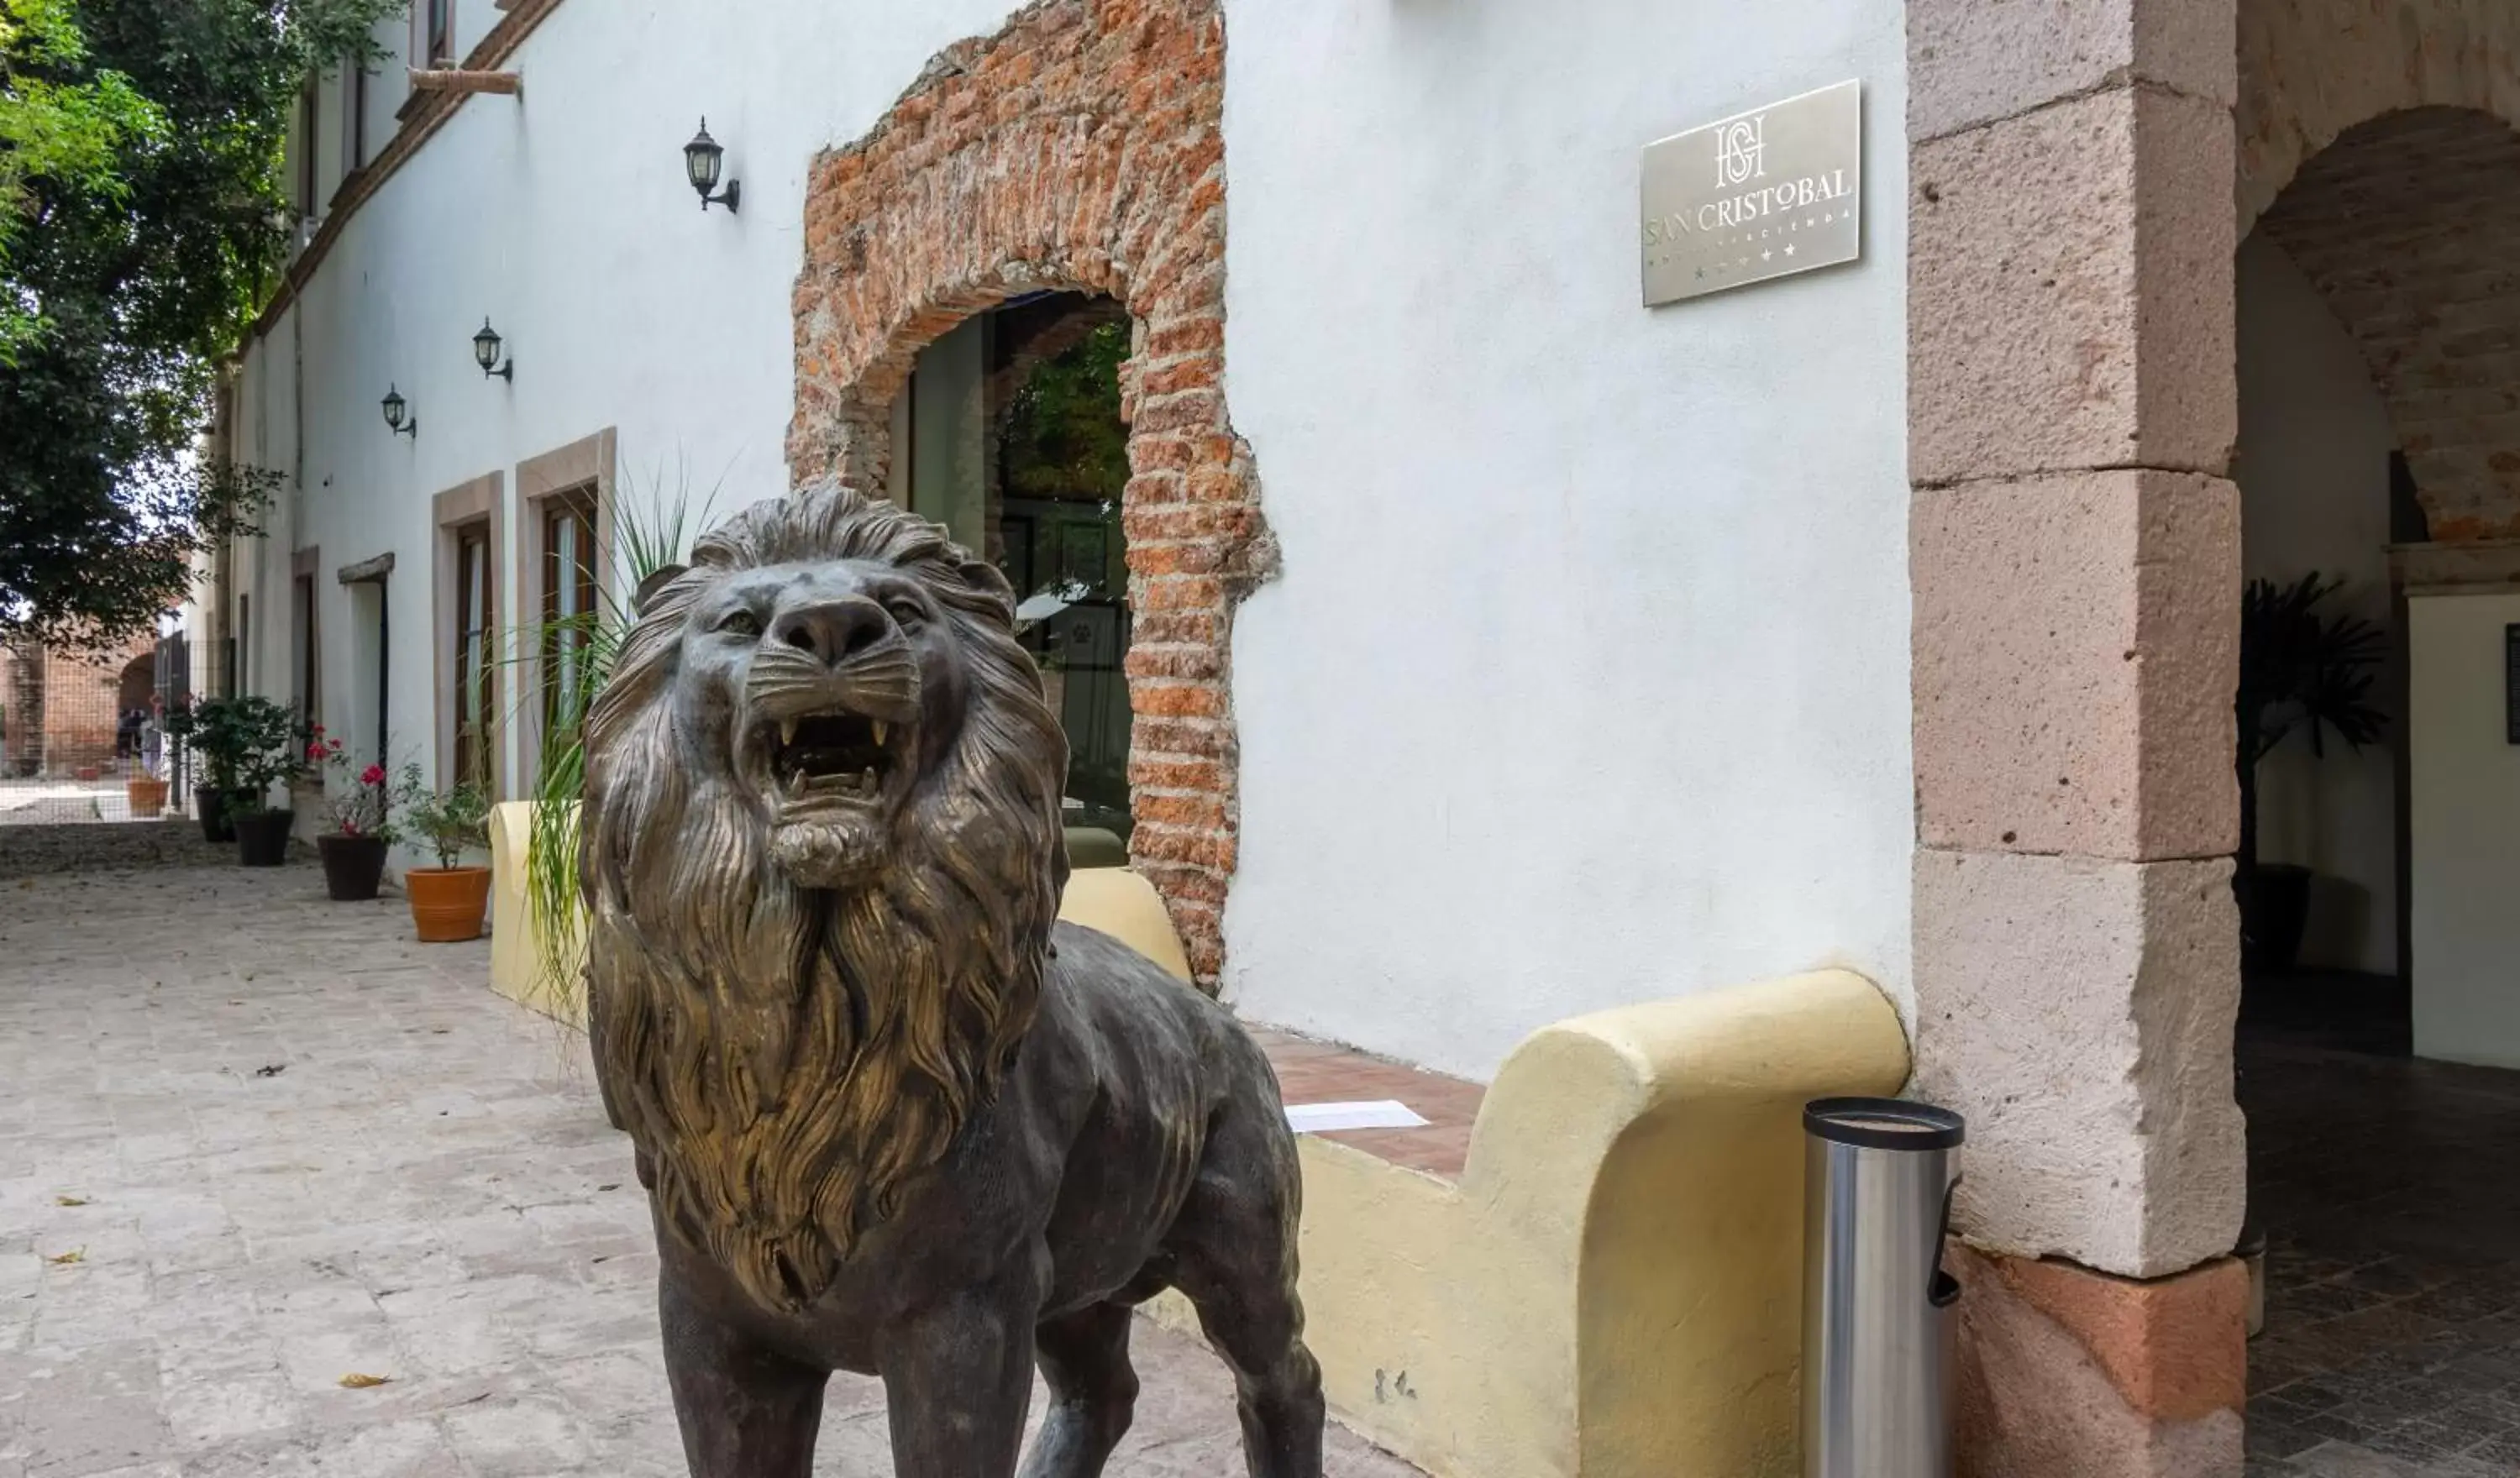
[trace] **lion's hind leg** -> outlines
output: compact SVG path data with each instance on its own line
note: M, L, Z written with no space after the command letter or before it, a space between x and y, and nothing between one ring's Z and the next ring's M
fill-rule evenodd
M1303 1341L1304 1315L1297 1289L1296 1236L1300 1211L1300 1174L1291 1138L1274 1093L1247 1095L1226 1108L1212 1128L1203 1170L1165 1245L1176 1257L1175 1283L1194 1304L1208 1339L1235 1374L1249 1478L1322 1478L1325 1409L1319 1366Z
M1099 1478L1110 1454L1131 1425L1140 1384L1128 1356L1133 1311L1126 1303L1108 1301L1045 1321L1036 1332L1037 1361L1053 1401L1021 1473L1021 1478Z

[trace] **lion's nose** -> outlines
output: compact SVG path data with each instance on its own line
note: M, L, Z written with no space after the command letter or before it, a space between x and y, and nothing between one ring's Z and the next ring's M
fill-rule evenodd
M892 628L891 619L879 605L860 597L781 611L773 626L773 639L794 649L818 657L829 665L838 666L882 641Z

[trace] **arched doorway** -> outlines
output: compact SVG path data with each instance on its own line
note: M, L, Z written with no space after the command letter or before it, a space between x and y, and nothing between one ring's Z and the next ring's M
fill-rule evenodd
M788 447L791 477L893 490L894 410L922 354L979 315L1021 313L1054 295L1107 299L1130 321L1129 355L1119 377L1128 473L1116 511L1126 542L1127 856L1165 899L1201 985L1218 989L1224 965L1224 906L1238 855L1238 751L1228 673L1235 611L1277 559L1261 511L1257 470L1228 412L1223 368L1225 308L1224 16L1216 0L1148 0L1121 26L1089 0L1050 0L1020 10L998 34L952 47L866 136L818 157L806 182L806 255L795 293L796 405Z
M2520 1441L2470 1400L2485 1372L2520 1360L2520 1332L2503 1316L2520 1294L2520 1185L2483 1168L2520 1155L2520 751L2510 661L2520 650L2520 134L2491 112L2425 105L2356 122L2302 161L2242 243L2236 272L2244 565L2260 601L2242 640L2242 680L2282 668L2285 649L2312 646L2308 705L2368 714L2368 741L2310 746L2302 697L2267 718L2294 731L2256 766L2259 859L2293 866L2311 893L2306 925L2256 907L2238 1045L2238 1097L2249 1115L2251 1221L2268 1242L2266 1325L2251 1348L2250 1456L2277 1474L2309 1473L2372 1453L2420 1472L2513 1470ZM2314 620L2289 624L2257 615L2270 592L2299 592L2317 575Z
M1078 867L1123 865L1134 824L1129 763L1133 717L1126 669L1134 623L1122 509L1130 473L1122 379L1132 349L1133 324L1118 301L1093 293L1044 291L1017 298L968 318L921 351L888 415L891 451L886 487L894 500L948 526L968 548L984 551L1014 587L1022 641L1040 666L1070 749L1066 806L1071 863Z
M2520 8L2493 0L2151 0L2014 6L1913 0L1908 6L1910 447L1916 818L1914 1088L1970 1114L1969 1158L1954 1225L1970 1245L1961 1313L1960 1472L2097 1475L2420 1471L2376 1447L2315 1470L2268 1455L2287 1413L2249 1403L2249 1377L2278 1370L2287 1343L2244 1345L2249 1280L2237 1260L2250 1158L2234 1097L2233 1033L2242 972L2230 860L2239 840L2233 705L2243 596L2233 269L2241 240L2303 171L2361 123L2419 110L2462 107L2508 118L2520 108ZM2327 1084L2298 1100L2330 1130L2367 1127L2408 1106ZM2318 1296L2395 1307L2431 1293L2367 1287ZM2437 1134L2394 1169L2402 1199L2412 1164L2446 1157ZM2405 222L2356 217L2364 235L2406 244ZM2243 1456L2243 1427L2260 1431L2261 1462Z

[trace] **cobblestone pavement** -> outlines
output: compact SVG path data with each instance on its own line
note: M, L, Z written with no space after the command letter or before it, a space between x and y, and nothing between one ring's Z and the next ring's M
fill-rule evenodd
M2269 1233L2267 1330L2251 1347L2247 1478L2511 1478L2520 1472L2520 1183L2507 1170L2520 1143L2520 1074L2272 1040L2242 1041L2239 1099L2249 1115L2252 1213Z
M0 1478L538 1478L683 1474L656 1349L652 1250L626 1142L605 1123L575 1035L521 1011L486 990L486 946L417 946L401 903L329 905L312 867L257 873L231 868L82 873L0 881ZM1217 1478L1241 1472L1229 1377L1201 1345L1141 1323L1136 1344L1147 1390L1113 1475ZM832 1386L819 1474L887 1475L879 1388L845 1376ZM1415 1471L1337 1430L1329 1471L1338 1478L1408 1478Z

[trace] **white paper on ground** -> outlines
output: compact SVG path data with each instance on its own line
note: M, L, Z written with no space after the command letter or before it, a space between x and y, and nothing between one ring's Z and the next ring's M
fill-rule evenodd
M1297 1133L1320 1133L1361 1129L1422 1127L1429 1122L1396 1099L1289 1105L1284 1109L1290 1128Z

